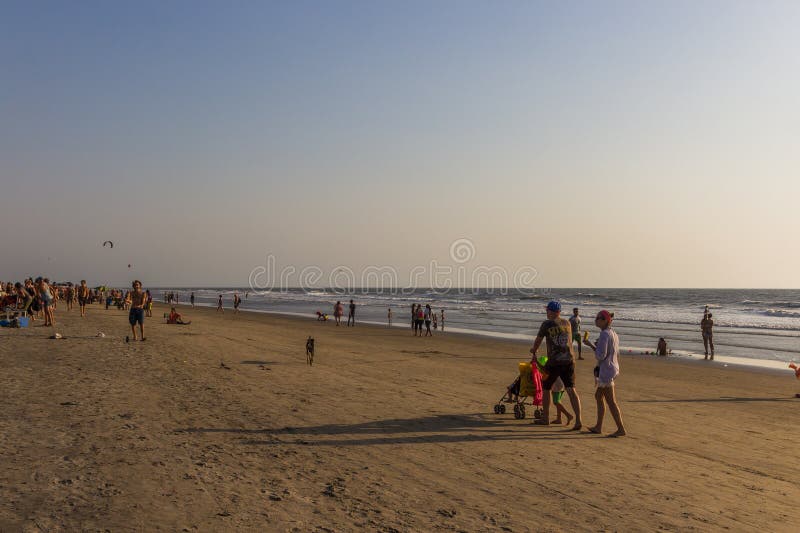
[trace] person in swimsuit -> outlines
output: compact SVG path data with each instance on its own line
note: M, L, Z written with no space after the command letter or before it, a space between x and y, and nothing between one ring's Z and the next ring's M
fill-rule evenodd
M392 312L391 308L389 308L387 317L388 319L388 326L391 327L392 325L393 312Z
M169 315L167 320L167 324L188 325L192 322L184 322L181 314L177 312L175 307L172 307Z
M443 309L441 309L441 318L440 322L441 326L441 331L444 332L445 322L445 310Z
M192 309L193 308L195 307L195 295L193 291L190 296L190 301Z
M432 336L431 325L431 318L432 312L430 304L426 304L423 316L426 329L425 336Z
M146 290L145 292L146 296L145 304L146 316L147 317L152 317L153 298L152 297L150 290Z
M87 285L86 280L81 280L80 285L78 291L78 300L80 311L80 316L85 318L86 314L86 305L89 299L89 289Z
M54 327L54 323L53 298L49 284L43 279L40 276L36 281L36 287L40 304L40 307L43 312L45 322L44 326Z
M235 293L234 296L233 302L234 308L234 314L238 314L241 301L241 299L238 294L239 293Z
M341 319L343 312L343 307L340 301L339 302L338 300L334 306L334 316L335 322L337 327L340 326Z
M223 301L221 293L218 298L218 301L217 312L222 312L224 315Z
M351 298L349 305L349 311L347 323L347 326L350 326L352 320L352 325L354 328L355 324L355 315L356 305L352 299Z
M709 347L710 349L710 359L713 360L714 358L713 329L714 322L713 322L711 313L706 313L700 324L703 340L705 351L705 359L709 360Z
M132 284L132 289L128 294L126 300L130 307L129 314L129 321L133 337L133 341L137 341L135 324L139 324L140 338L141 342L145 340L143 329L143 325L145 314L146 294L142 289L142 284L139 280L135 280Z

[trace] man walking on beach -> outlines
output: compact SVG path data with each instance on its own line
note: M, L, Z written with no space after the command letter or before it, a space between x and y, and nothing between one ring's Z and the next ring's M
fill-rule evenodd
M143 331L144 311L146 300L146 295L142 290L142 284L139 280L135 280L132 285L133 290L128 293L127 301L130 306L129 317L129 321L132 331L133 341L137 341L135 324L139 323L140 337L141 342L145 340Z
M538 425L550 425L549 413L551 402L551 389L557 379L561 378L568 394L575 416L575 423L572 429L578 430L582 429L581 408L580 400L575 389L575 365L572 350L572 333L569 321L561 318L561 304L556 301L550 301L546 307L547 319L542 323L531 351L532 357L531 364L537 364L536 353L542 342L546 341L548 361L544 367L548 377L542 382L543 392L543 417L533 422Z
M351 320L353 328L355 325L355 313L356 305L355 305L353 300L351 298L349 305L349 311L347 323L347 326L351 326Z
M708 360L709 356L709 347L710 349L710 357L712 361L714 358L713 331L714 322L713 322L711 313L706 313L700 324L703 338L705 353L705 359Z
M581 319L579 315L579 310L577 307L573 309L573 314L569 320L572 330L572 342L577 342L578 350L578 359L583 361L582 352L581 329Z

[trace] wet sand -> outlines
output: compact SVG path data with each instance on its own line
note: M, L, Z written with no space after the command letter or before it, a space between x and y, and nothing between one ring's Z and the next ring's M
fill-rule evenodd
M0 531L346 531L361 528L379 531L745 530L792 531L800 521L799 459L800 425L800 384L788 369L785 374L694 362L623 356L617 390L630 436L616 439L569 431L566 427L534 427L530 421L492 413L492 408L526 356L529 344L452 334L414 339L409 329L362 326L347 328L308 319L180 308L194 322L189 326L166 326L159 306L146 324L147 342L125 344L127 313L94 305L85 320L61 307L56 311L57 330L68 338L51 341L49 328L0 329L3 405L0 415ZM592 360L578 363L578 388L584 407L584 425L594 424ZM317 339L315 366L307 367L303 348L308 334ZM609 416L604 432L615 429Z

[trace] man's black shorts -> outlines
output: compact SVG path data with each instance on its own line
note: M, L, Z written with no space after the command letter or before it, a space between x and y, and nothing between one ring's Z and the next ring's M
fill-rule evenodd
M575 379L575 366L574 362L555 364L551 365L549 361L544 370L548 374L547 378L543 380L542 385L544 390L550 390L555 382L560 377L565 387L566 388L573 388Z

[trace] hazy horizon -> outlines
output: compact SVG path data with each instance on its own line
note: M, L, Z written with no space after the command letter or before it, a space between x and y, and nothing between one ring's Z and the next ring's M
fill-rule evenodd
M535 269L537 288L796 288L798 212L800 153L800 2L502 2L297 2L287 3L154 2L4 3L0 38L4 83L0 85L0 167L4 252L0 280L41 274L57 280L122 285L137 277L150 287L248 286L248 277L273 254L279 266L317 267L327 274L343 266L359 272L371 265L393 267L405 281L416 264ZM460 239L472 242L474 252L464 264L452 259L451 244Z

